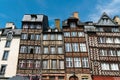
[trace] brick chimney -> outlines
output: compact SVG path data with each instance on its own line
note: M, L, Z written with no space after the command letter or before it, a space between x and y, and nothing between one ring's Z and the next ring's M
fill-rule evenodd
M79 19L79 13L78 12L74 12L73 14L73 18L74 17Z
M55 19L55 26L58 30L58 31L62 30L60 28L60 19Z

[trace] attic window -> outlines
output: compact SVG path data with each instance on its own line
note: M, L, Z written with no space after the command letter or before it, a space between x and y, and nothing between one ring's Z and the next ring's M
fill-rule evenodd
M71 28L75 28L76 26L75 22L71 22L70 25Z
M11 40L13 36L13 32L11 31L10 30L7 34L7 39Z
M37 19L37 15L31 15L31 20L34 21Z

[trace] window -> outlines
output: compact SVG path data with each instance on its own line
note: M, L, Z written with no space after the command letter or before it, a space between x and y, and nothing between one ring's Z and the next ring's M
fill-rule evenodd
M114 42L116 43L120 43L120 38L114 38Z
M13 32L11 31L7 33L7 39L10 40L11 40L13 36Z
M99 37L99 43L106 43L105 37Z
M74 66L77 67L81 67L81 63L80 58L74 58Z
M29 53L33 54L34 52L34 47L32 46L28 46L28 53Z
M30 29L34 29L35 28L34 24L31 24L30 27Z
M9 51L4 51L4 53L2 59L3 60L7 60L8 58Z
M112 65L111 63L111 70L119 70L118 64L113 63Z
M20 49L20 53L27 53L27 47L25 46L21 46Z
M42 25L36 25L36 29L41 29Z
M109 65L108 63L101 63L101 66L102 70L110 70Z
M35 68L38 69L39 69L41 64L40 61L36 60L38 61L35 61Z
M46 34L43 35L43 40L48 40L48 35Z
M35 35L33 34L30 35L30 40L34 40L35 39Z
M24 29L28 29L28 25L26 24L24 24L23 27Z
M33 68L33 61L31 60L27 60L27 68Z
M88 80L88 78L82 78L82 80Z
M77 32L71 32L71 36L73 37L77 37Z
M88 68L89 67L88 58L82 58L82 66L86 68Z
M58 39L56 40L62 40L62 36L63 35L59 34L57 36Z
M40 40L40 35L38 34L35 35L35 40Z
M55 40L55 35L53 34L51 34L51 38L50 36L51 40Z
M5 46L6 47L10 47L11 41L12 40L7 40Z
M35 49L35 53L38 54L42 51L41 50L39 46L36 46Z
M64 32L64 37L70 37L70 32Z
M100 56L107 56L107 50L105 50L101 49L100 52Z
M73 59L71 58L66 58L66 67L73 67Z
M106 38L106 43L113 43L113 38Z
M4 75L6 70L6 65L1 65L0 74L0 75Z
M84 37L84 32L78 32L78 37Z
M112 32L119 32L119 28L112 28Z
M28 35L24 33L21 35L21 39L27 39Z
M60 76L59 75L58 80L64 80L64 76Z
M72 47L74 52L79 52L79 48L78 43L72 43Z
M48 54L48 47L44 47L44 54Z
M19 60L19 68L26 68L26 61L24 60Z
M56 53L55 48L56 47L51 47L51 54L55 54Z
M57 60L52 60L51 67L53 69L57 69Z
M76 26L75 22L71 22L70 25L71 28L75 28Z
M65 43L65 51L67 52L71 52L72 50L71 43Z
M43 60L43 69L48 69L48 61L47 60Z
M62 47L58 47L58 54L63 54L63 50Z
M109 56L116 56L116 51L114 50L109 50L108 53L109 51Z
M60 60L59 63L59 69L64 69L64 61Z
M88 50L86 48L86 44L84 43L80 43L80 51L82 52L86 52Z
M117 56L120 56L120 50L117 50Z

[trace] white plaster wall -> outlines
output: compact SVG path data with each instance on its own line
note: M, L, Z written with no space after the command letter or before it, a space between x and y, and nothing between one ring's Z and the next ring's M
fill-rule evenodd
M0 68L2 64L3 64L7 65L5 75L3 76L7 77L11 77L16 75L17 64L18 58L19 48L20 38L18 37L13 37L11 44L9 48L5 48L6 38L5 37L3 38L2 39L0 43ZM3 57L4 50L9 50L8 59L4 61L2 59L2 55Z

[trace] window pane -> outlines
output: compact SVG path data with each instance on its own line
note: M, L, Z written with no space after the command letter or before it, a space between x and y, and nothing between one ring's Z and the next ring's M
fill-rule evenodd
M111 64L111 70L119 70L118 65L119 64L113 64L115 63Z
M79 52L79 48L78 43L72 43L72 47L74 52Z
M60 35L57 35L57 37L58 39L56 40L62 40L62 35L58 34Z
M33 54L34 52L34 47L32 46L28 46L28 53L29 53Z
M30 35L30 40L34 40L35 39L35 35L33 34Z
M21 37L21 39L27 39L28 35L26 34L22 34Z
M36 69L38 69L42 66L40 66L41 64L39 60L36 60L35 63L35 65L34 65Z
M62 47L58 47L58 54L63 54L63 50Z
M35 40L40 40L40 35L38 34L36 34Z
M101 49L100 51L100 55L103 56L107 56L107 50L105 50Z
M78 32L78 37L84 37L84 32Z
M4 75L6 70L6 65L1 65L0 74L0 75Z
M51 34L51 38L50 36L51 40L55 40L55 35L53 34Z
M66 67L73 67L73 59L71 58L66 58Z
M71 36L73 37L77 37L77 32L71 32Z
M80 51L82 52L86 52L88 50L86 48L86 44L84 43L80 43Z
M71 28L77 27L76 26L75 22L71 22L70 25Z
M2 59L3 60L7 60L8 58L9 51L4 51L4 53Z
M82 58L82 66L88 68L89 67L88 58Z
M65 43L65 51L67 52L71 52L72 50L71 43Z
M43 60L43 69L48 69L48 61L47 60Z
M66 37L70 37L70 32L64 32L64 36Z
M53 69L57 69L57 60L52 60L51 67Z
M35 49L35 53L38 54L42 51L41 50L39 46L36 46Z
M19 60L19 68L26 68L26 61L24 60Z
M116 51L114 50L109 50L108 53L109 51L109 56L116 56Z
M48 54L48 47L44 47L44 54Z
M27 68L33 68L33 61L31 60L27 60Z
M81 67L81 63L80 58L74 58L74 66L77 67Z
M5 46L6 47L10 47L11 41L9 40L7 40Z
M64 69L64 61L60 60L59 63L59 69Z
M56 53L55 48L56 47L51 47L51 54L55 54Z
M27 47L25 46L21 46L20 49L20 53L27 53Z
M48 35L46 34L43 35L43 40L48 40Z
M110 70L109 65L108 63L102 63L101 66L102 70Z
M120 50L117 50L117 56L120 56Z

